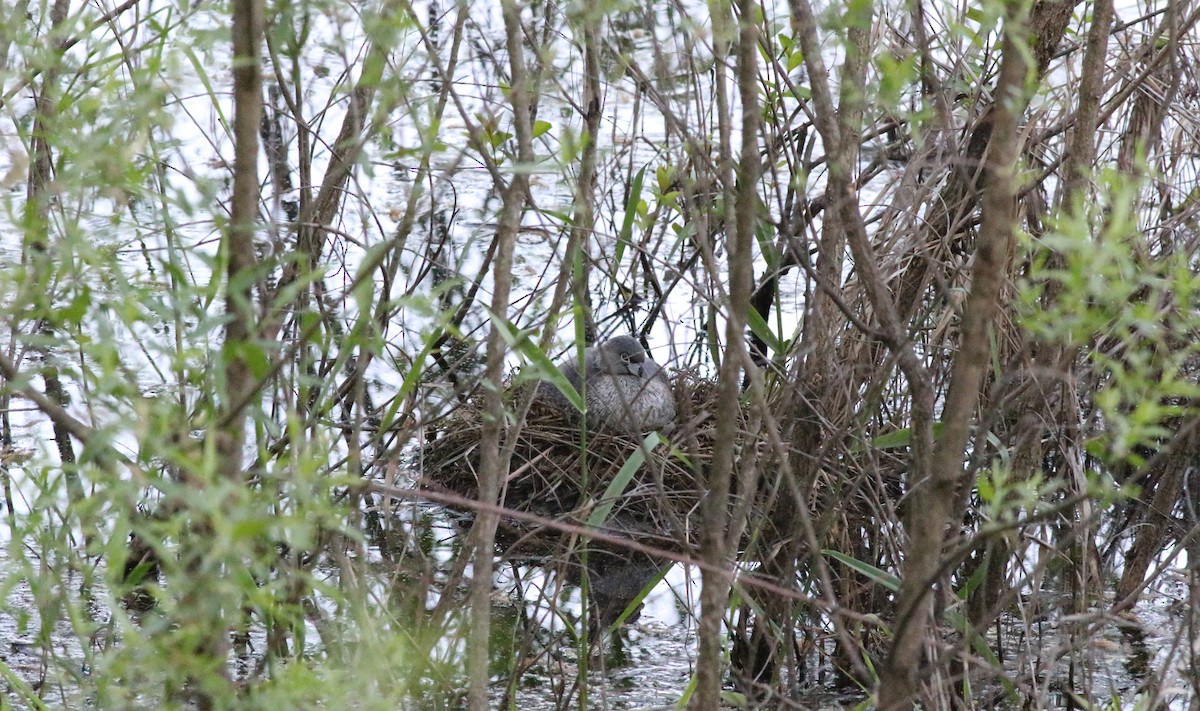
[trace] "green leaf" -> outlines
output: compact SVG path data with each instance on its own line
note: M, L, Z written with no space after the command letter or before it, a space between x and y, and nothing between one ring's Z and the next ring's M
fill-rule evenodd
M901 581L899 577L866 563L853 558L835 550L823 549L822 553L826 556L838 561L855 571L881 585L892 592L899 592L901 585Z
M497 148L512 138L512 134L504 131L488 132L488 138L493 148Z
M656 431L647 434L643 442L643 446L632 452L608 486L600 499L601 503L592 511L587 520L587 524L591 527L600 527L607 519L616 502L626 489L636 473L645 461L646 455L663 441Z
M259 343L247 342L225 343L225 346L229 357L239 359L247 365L254 377L260 379L266 377L272 367L271 361L265 349Z
M124 580L125 584L131 586L137 586L145 580L147 575L157 564L153 561L147 561L139 564L131 571L126 574Z
M4 661L0 660L0 678L4 679L12 691L13 695L25 702L27 708L41 710L50 708L40 698L38 692L36 692L15 672Z
M662 194L666 193L673 183L673 172L670 167L666 165L662 165L656 169L656 179L659 193Z
M877 437L871 441L871 446L876 449L892 449L909 446L911 445L911 428L901 428L889 433ZM936 421L933 425L933 434L935 439L940 436L944 424Z
M536 139L550 131L552 127L552 124L543 120L538 120L534 122L532 130L532 138Z
M578 411L585 412L585 406L583 398L561 371L546 354L525 332L521 331L505 318L497 315L488 308L484 307L492 321L508 345L518 352L532 365L531 372L537 379L547 381L556 387Z
M548 209L541 209L540 213L555 218L564 224L570 226L575 224L575 217L568 213L546 208Z
M620 615L613 621L609 627L610 633L622 626L628 618L642 603L646 597L664 578L666 574L670 569L671 565L665 565L660 569L659 573L646 583L638 594L627 605Z
M780 258L773 239L774 235L774 231L771 225L766 222L760 222L759 226L755 231L755 237L759 247L760 252L767 263L767 269L769 273L773 273L779 268Z
M641 194L646 168L644 165L634 177L626 205L626 209L621 229L619 233L613 263L613 275L614 279L626 248L631 242L632 228L637 212L637 208L641 201Z
M911 428L902 428L878 437L871 441L871 447L878 449L891 449L905 447L909 445L911 441Z
M92 300L92 292L88 284L83 284L79 290L74 295L68 305L58 310L57 314L63 324L76 328L80 326L83 318L86 314Z
M426 338L421 351L413 360L412 364L391 404L381 419L381 429L387 430L394 421L400 407L408 401L408 396L420 382L425 370L425 365L428 361L432 349L435 342L435 338Z
M804 55L798 48L788 53L787 70L790 73L800 66L804 60Z
M784 351L782 343L778 336L774 333L757 309L751 307L748 312L748 324L753 334L762 340L773 353L779 354Z
M996 489L990 477L985 474L978 477L976 483L977 490L982 501L986 503L990 503L994 501L996 496Z
M223 110L224 102L218 100L218 95L211 81L205 64L187 43L180 43L179 47L188 59L201 82L210 100L208 104L217 115L219 123L228 131L231 125Z

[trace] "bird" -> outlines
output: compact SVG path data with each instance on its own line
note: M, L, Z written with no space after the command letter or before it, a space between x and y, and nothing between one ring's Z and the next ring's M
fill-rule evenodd
M662 428L673 422L676 416L675 398L664 368L653 361L637 339L631 335L620 335L585 349L583 361L583 378L575 361L559 364L560 371L576 390L584 394L589 426L633 434ZM569 401L551 382L543 381L538 384L537 397L565 411L575 410Z

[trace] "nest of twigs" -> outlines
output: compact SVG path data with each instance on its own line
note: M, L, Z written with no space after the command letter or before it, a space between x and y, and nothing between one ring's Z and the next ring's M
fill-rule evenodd
M690 372L675 372L671 377L679 415L675 425L658 433L662 442L652 449L646 448L644 436L583 428L582 423L550 404L534 399L523 419L516 418L532 384L508 389L505 399L510 418L505 438L516 437L512 460L502 488L501 505L511 510L584 526L597 508L611 506L600 531L633 538L653 547L681 551L692 549L696 539L690 523L704 489L697 474L709 460L712 447L711 431L716 395L715 384ZM482 398L475 399L458 408L430 431L421 457L422 486L474 497L477 491L483 421ZM503 517L496 535L509 556L544 555L567 533L543 527L525 517ZM610 487L632 459L642 461L624 487Z

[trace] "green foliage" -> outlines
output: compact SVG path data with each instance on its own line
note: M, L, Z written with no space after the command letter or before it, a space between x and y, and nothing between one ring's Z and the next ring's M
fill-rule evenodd
M587 524L593 527L600 527L605 523L614 506L633 480L638 471L644 463L648 453L664 442L662 438L657 432L652 432L646 435L641 447L630 453L629 457L622 465L619 471L606 488L601 498L588 517Z
M827 549L822 551L822 554L845 565L849 568L893 593L900 592L900 578L895 575L882 570L877 567L856 559L839 551Z
M1077 217L1060 217L1050 232L1036 242L1027 243L1034 261L1020 293L1020 319L1023 327L1042 340L1074 350L1100 375L1100 386L1093 396L1104 417L1103 429L1088 442L1088 451L1108 462L1145 460L1143 452L1169 437L1178 419L1189 413L1200 389L1189 374L1200 347L1192 336L1200 325L1194 304L1200 285L1187 254L1148 255L1143 251L1133 206L1138 186L1127 179L1107 175L1099 202L1080 206Z
M461 680L460 622L451 616L449 634L381 596L367 565L361 514L361 471L351 467L342 428L332 424L347 399L336 391L353 360L382 356L389 346L376 324L377 309L402 308L443 328L447 319L431 296L411 294L381 306L373 280L396 246L391 241L362 253L363 270L346 289L345 310L330 318L330 302L290 309L326 273L305 273L254 311L295 314L282 325L298 338L224 344L225 258L214 237L223 227L226 171L186 162L180 151L180 102L206 99L214 130L208 138L221 152L228 148L227 17L168 8L141 16L137 45L83 41L64 59L53 41L30 34L24 21L6 23L24 66L62 82L47 86L54 106L39 137L27 112L15 126L26 155L40 137L50 144L54 168L44 205L24 204L24 190L0 194L11 227L21 228L25 250L0 275L7 358L16 358L22 377L4 382L5 435L18 389L43 390L47 371L71 385L69 411L95 428L84 441L65 439L76 461L68 463L44 420L17 442L25 454L4 453L5 485L12 483L15 504L0 569L4 630L46 665L36 689L13 664L0 664L0 676L21 708L191 708L201 693L217 708L263 709L301 707L397 708L425 695L451 703ZM265 384L260 393L236 393L247 400L249 449L245 479L228 479L216 451L223 393L220 362L231 348ZM400 401L416 388L432 347L431 336L407 365ZM251 277L266 284L296 258L280 255ZM17 77L10 64L0 72L6 91ZM94 7L76 19L94 22ZM203 30L215 19L219 33ZM372 32L395 32L377 23Z
M448 409L501 382L477 382L478 346L493 327L506 339L518 382L549 381L582 411L585 403L538 342L576 343L623 328L671 335L687 379L725 358L730 224L737 210L755 209L754 277L776 289L769 311L747 313L749 332L772 351L766 408L744 396L745 413L712 412L704 381L675 432L647 437L599 494L585 462L573 483L587 494L571 520L604 527L621 497L654 480L645 455L662 444L704 479L715 428L741 413L762 431L736 433L738 475L749 540L719 561L823 602L779 617L757 592L743 602L783 650L776 678L803 681L809 660L847 652L832 623L888 641L888 607L901 587L910 501L924 483L912 465L913 370L898 375L896 349L909 349L925 370L936 418L958 353L955 299L966 292L975 190L952 190L990 107L1006 13L1013 3L924 4L907 19L870 0L828 5L817 30L836 102L848 97L857 110L832 109L849 154L861 154L848 194L819 196L832 173L796 20L766 5L741 16L731 3L661 4L614 0L520 6L529 77L518 77L486 4L441 3L426 17L410 5L269 2L263 63L269 107L261 127L258 267L227 281L233 121L228 3L172 3L118 10L83 3L52 30L49 4L0 6L0 107L13 167L0 198L8 238L0 280L1 350L20 372L0 383L0 478L13 492L0 579L8 628L45 668L37 682L11 657L0 663L0 677L20 707L171 708L460 708L469 620L462 607L464 542L379 491L403 497L407 467ZM1194 256L1162 252L1142 232L1141 184L1101 173L1099 199L1074 206L1026 244L1016 312L993 331L993 358L970 451L973 479L956 483L947 552L974 560L973 545L1021 542L972 569L946 557L938 575L957 584L938 620L976 666L1003 667L967 610L997 570L1010 576L1039 526L1077 495L1095 511L1136 494L1112 474L1162 452L1196 408L1198 280ZM1091 455L1078 482L1016 458L1005 387L1028 373L1007 370L1029 352L1060 352L1071 366L1050 374L1088 406L1081 437ZM498 615L489 670L517 689L530 656L574 642L574 670L544 683L562 704L586 703L590 640L579 614L553 607L562 634L547 642L517 605ZM904 305L906 343L883 338L866 271L831 226L855 208L864 221L887 288ZM1075 102L1045 92L1021 121L1031 154L1053 167ZM513 273L497 274L497 220L516 171L536 172L522 203ZM528 78L537 98L530 136L547 162L517 166L511 88ZM737 45L741 21L755 24L758 106L742 107ZM760 184L741 184L739 112L759 117ZM228 343L230 286L253 286L251 337ZM580 88L590 70L601 80L601 130L588 136ZM245 462L222 461L233 404L245 405ZM51 159L38 201L26 200L29 155L45 142ZM526 279L509 310L479 309L500 278ZM1175 202L1162 210L1186 226L1196 193L1165 181ZM247 392L227 392L225 363L246 363L255 382ZM72 438L53 430L46 413L61 407L83 425ZM367 94L360 136L339 137L340 121ZM670 523L688 542L709 523L699 510ZM351 179L324 190L323 176L349 150ZM828 293L811 275L827 266L839 307L810 311ZM964 208L950 234L931 230L947 205ZM857 88L838 62L862 58L868 78ZM1082 50L1064 45L1046 87ZM866 685L875 677L876 650L865 639ZM1067 35L1086 38L1086 15ZM945 645L928 662L951 658Z

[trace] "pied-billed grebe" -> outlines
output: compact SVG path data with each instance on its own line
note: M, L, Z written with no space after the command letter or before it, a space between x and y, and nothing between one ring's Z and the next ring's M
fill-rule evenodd
M638 433L662 427L674 421L676 414L675 399L665 370L651 359L637 339L625 334L585 349L582 380L577 365L573 360L559 366L564 376L578 390L584 391L589 424L629 433ZM572 409L570 402L551 383L543 381L538 387L538 396L568 411Z

